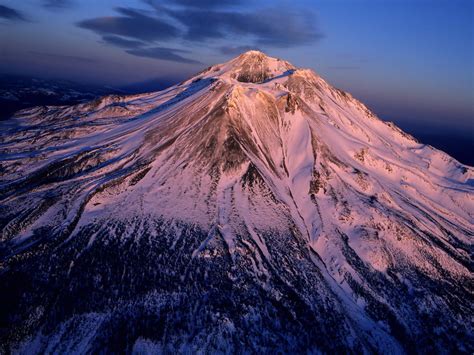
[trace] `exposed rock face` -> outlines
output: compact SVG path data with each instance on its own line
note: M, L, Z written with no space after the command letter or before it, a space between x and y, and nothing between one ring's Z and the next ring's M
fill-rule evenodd
M261 83L278 75L290 74L296 68L289 63L284 61L271 59L261 52L255 51L249 51L238 57L235 64L236 69L231 77L238 79L236 80L240 82L251 83Z
M473 351L473 171L442 152L419 143L393 125L380 121L361 102L334 88L310 70L297 69L288 63L253 51L202 72L186 82L161 92L132 96L115 96L78 106L38 108L22 112L0 134L0 189L1 265L0 342L3 352L163 352L167 351L246 352L340 352L433 353Z

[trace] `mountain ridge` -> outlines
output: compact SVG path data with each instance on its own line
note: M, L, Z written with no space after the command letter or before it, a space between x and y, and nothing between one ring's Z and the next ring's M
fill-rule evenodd
M472 310L473 168L461 164L444 153L418 142L394 125L380 121L364 104L330 85L311 70L297 68L284 61L251 50L226 63L212 66L189 80L160 92L129 96L109 96L90 103L67 107L47 107L21 111L0 138L1 173L1 284L8 286L8 300L0 312L2 342L8 350L69 352L74 351L229 351L389 351L394 353L459 351L468 353L473 348L469 315Z

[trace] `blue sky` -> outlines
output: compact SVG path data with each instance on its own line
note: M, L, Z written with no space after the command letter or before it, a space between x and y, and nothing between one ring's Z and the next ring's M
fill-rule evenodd
M400 120L413 120L415 124L428 127L454 127L474 133L474 76L473 1L467 0L295 0L291 1L211 0L135 0L131 1L91 0L0 0L0 72L66 79L97 84L120 85L160 78L177 82L209 65L227 60L246 48L258 48L271 55L281 57L299 66L312 68L334 85L351 93L366 103L384 118Z

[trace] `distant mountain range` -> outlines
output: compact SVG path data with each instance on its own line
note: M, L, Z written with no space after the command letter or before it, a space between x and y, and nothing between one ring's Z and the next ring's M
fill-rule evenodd
M61 80L33 78L23 76L0 74L0 120L4 120L9 118L16 112L22 109L37 106L50 106L72 105L93 100L103 96L114 94L133 94L161 90L174 84L173 80L161 79L155 79L143 82L116 87L110 87L94 85L82 84L65 80Z
M0 75L0 119L6 119L10 117L17 111L28 107L50 105L70 105L93 100L99 97L115 93L124 92L122 91L110 88L80 84L64 80L51 80L9 75Z

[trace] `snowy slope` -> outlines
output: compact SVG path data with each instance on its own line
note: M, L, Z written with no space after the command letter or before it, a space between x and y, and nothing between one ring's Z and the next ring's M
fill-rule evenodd
M393 125L381 121L349 94L334 88L311 70L299 69L286 62L252 50L228 62L211 67L187 81L160 92L131 96L108 96L94 102L74 106L37 108L19 112L14 120L3 124L0 140L0 195L1 259L0 284L7 295L0 312L1 326L0 338L5 351L31 352L144 351L240 351L387 352L473 352L473 260L474 168L462 165L446 154L416 141Z

